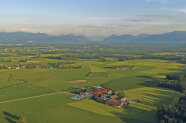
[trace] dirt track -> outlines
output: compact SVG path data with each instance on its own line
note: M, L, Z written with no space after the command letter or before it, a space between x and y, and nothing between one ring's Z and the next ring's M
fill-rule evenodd
M14 102L24 100L36 98L47 96L56 95L61 94L65 94L63 93L68 94L74 95L74 94L67 92L58 92L56 93L52 93L46 94L35 96L28 97L15 99L13 100L9 100L0 102L0 104L11 102Z

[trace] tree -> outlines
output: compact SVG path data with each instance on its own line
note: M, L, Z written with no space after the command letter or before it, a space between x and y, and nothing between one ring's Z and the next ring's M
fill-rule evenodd
M165 123L165 121L163 120L161 120L160 123Z
M97 93L92 97L95 99L99 97L99 94Z
M124 91L120 91L118 94L119 99L120 98L125 97L125 92Z
M180 81L183 81L184 79L184 75L180 74L178 77L179 82Z
M87 86L87 91L90 91L92 88L89 86Z

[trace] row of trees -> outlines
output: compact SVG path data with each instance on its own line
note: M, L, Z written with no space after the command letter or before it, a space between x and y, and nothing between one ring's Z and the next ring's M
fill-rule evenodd
M157 116L160 121L160 123L185 123L186 121L186 90L184 93L180 94L180 95L175 97L173 101L168 105L164 105L160 108L158 108L157 112Z
M169 88L182 92L184 92L185 89L186 91L186 78L184 74L169 74L171 75L167 75L165 80L161 80L163 81L159 83L158 86L162 87Z
M85 53L72 52L74 53L66 53L62 55L58 56L50 56L44 57L50 59L64 60L68 60L85 59L100 59L102 61L106 61L106 58L113 58L118 60L119 61L131 60L136 59L157 59L166 60L170 60L182 63L186 63L186 58L185 56L173 55L166 55L144 54L137 55L137 54L130 55L126 55L118 53L118 54L113 53L107 54L109 53L102 54L101 51L98 55L98 53L92 53L94 54L88 53L83 52Z
M66 69L72 69L70 68L76 69L80 69L83 67L81 66L74 66L72 65L76 63L74 62L59 62L55 63L50 63L49 65L53 67L53 68Z
M186 63L186 57L181 55L175 55L171 54L167 55L168 54L164 55L159 55L155 54L157 55L152 54L148 54L148 55L145 54L141 56L140 59L156 59L167 60L171 60L176 61L182 63Z
M158 108L157 113L157 118L159 119L160 123L185 123L186 121L186 78L184 74L170 74L168 75L167 75L165 80L159 83L159 86L169 88L171 88L178 91L182 92L181 94L175 97L173 101L170 104L166 105L161 106L163 107Z

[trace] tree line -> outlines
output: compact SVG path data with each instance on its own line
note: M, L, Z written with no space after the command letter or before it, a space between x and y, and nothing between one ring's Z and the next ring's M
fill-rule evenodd
M181 73L177 74L171 74L167 75L165 80L159 83L159 86L167 88L170 88L178 91L182 93L181 94L175 97L170 103L171 104L165 105L165 103L162 107L158 108L157 113L157 118L159 119L160 123L185 123L186 121L186 75Z

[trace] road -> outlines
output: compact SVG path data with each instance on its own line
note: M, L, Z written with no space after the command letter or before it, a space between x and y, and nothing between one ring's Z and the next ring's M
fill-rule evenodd
M55 95L62 94L68 94L75 95L66 91L63 92L52 93L40 95L28 97L15 99L13 100L9 100L0 102L0 104L2 104L6 103L19 101L24 100L36 98L47 96Z

